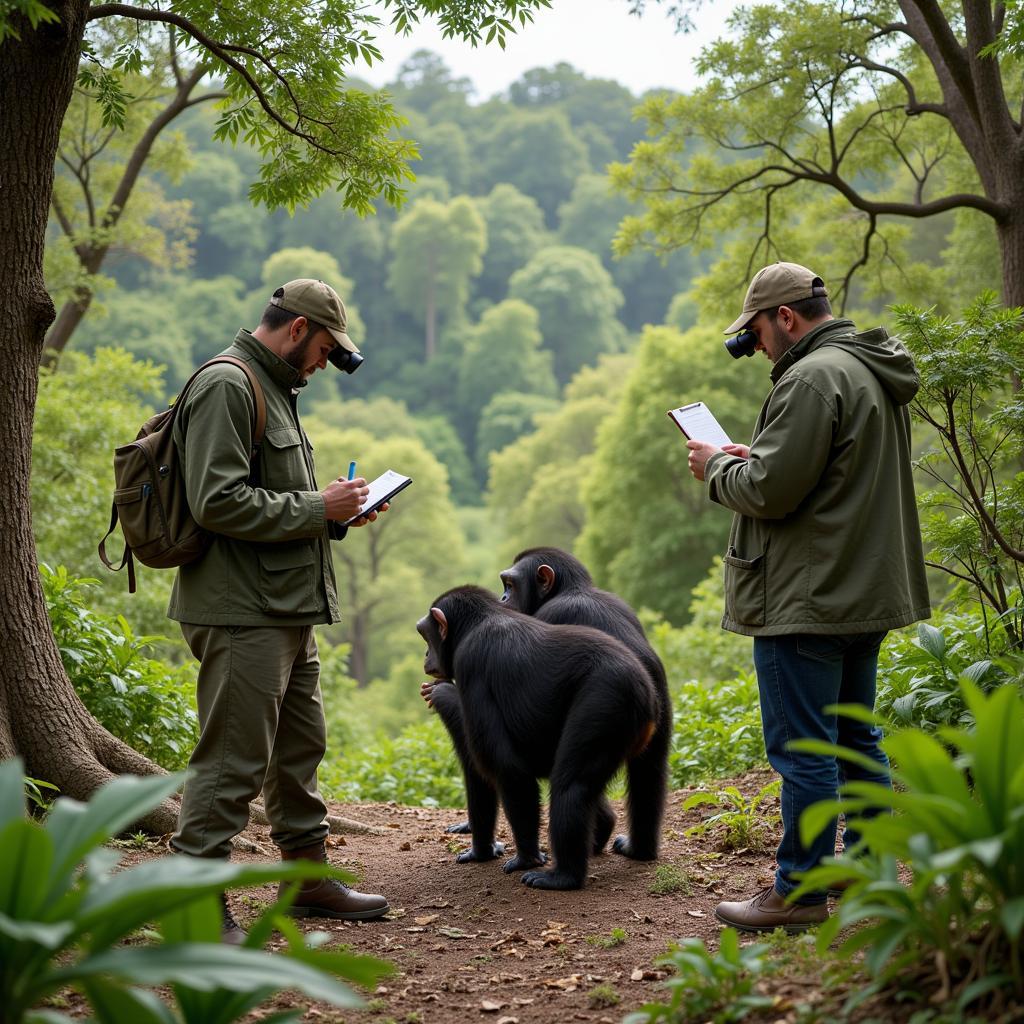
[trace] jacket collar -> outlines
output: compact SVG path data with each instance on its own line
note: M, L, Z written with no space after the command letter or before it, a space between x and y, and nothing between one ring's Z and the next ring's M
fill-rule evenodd
M830 339L840 335L849 336L855 333L855 325L850 319L839 318L826 321L812 328L775 363L770 375L774 385L788 370L797 361L823 345Z
M300 372L272 351L245 329L239 329L232 346L239 349L262 367L274 382L286 391L300 387L305 383Z

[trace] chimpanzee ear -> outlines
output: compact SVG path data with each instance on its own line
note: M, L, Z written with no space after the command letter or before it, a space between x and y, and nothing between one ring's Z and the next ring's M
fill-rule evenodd
M555 580L555 571L550 565L542 564L537 568L537 579L541 592L546 594L553 587Z
M432 607L430 613L432 617L438 625L440 635L442 640L446 639L448 627L446 618L444 613L440 608Z

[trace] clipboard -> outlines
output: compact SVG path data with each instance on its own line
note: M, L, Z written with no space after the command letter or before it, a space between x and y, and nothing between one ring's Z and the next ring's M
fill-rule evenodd
M668 415L688 439L709 443L719 448L733 443L704 402L698 401L668 411Z
M399 474L392 470L388 470L369 483L369 492L366 500L358 513L341 524L347 527L372 512L377 511L380 507L413 482L412 478Z

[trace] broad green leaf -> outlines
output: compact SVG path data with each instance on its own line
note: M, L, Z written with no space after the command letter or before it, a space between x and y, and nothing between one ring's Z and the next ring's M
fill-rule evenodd
M1007 934L1012 941L1018 941L1024 929L1024 895L1011 900L1004 904L1000 911L1000 919Z
M69 984L95 977L109 977L130 984L154 985L179 984L202 991L214 991L221 988L242 991L271 986L277 989L294 989L314 999L322 1000L337 1006L356 1007L363 1004L352 990L324 974L292 959L254 950L217 944L189 943L180 945L110 949L55 971L52 977L57 984Z
M121 985L98 978L89 978L83 983L83 987L95 1013L97 1024L176 1024L174 1014L154 993L143 990L127 988Z
M35 917L41 909L50 878L53 850L52 840L35 821L13 820L0 831L0 911L18 919Z
M140 778L129 776L119 777L99 789L86 804L65 797L57 801L46 822L46 830L53 839L54 851L54 866L49 898L53 899L67 886L72 872L90 849L100 845L132 824L175 792L181 784L184 775L180 774Z
M26 809L24 789L24 765L19 757L0 762L0 829L4 829L9 822L24 819L26 815Z
M0 935L4 935L12 939L17 943L33 943L51 951L55 951L61 948L74 929L70 922L43 923L35 921L18 921L0 912Z
M928 623L922 622L918 624L918 634L922 648L930 654L937 661L943 664L945 656L945 639L941 631Z
M819 740L811 739L796 739L786 744L787 749L804 753L818 754L825 757L834 757L857 765L873 773L877 773L879 769L879 762L860 752Z

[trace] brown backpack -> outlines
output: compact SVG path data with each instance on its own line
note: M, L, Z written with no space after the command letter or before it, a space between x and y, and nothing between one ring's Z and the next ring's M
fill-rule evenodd
M251 466L259 453L266 424L266 408L263 390L254 372L246 362L233 356L219 356L200 366L185 383L173 405L150 418L142 425L136 440L115 449L114 458L115 487L109 528L98 547L99 557L109 570L118 571L127 565L129 593L137 591L133 557L151 568L169 568L186 564L200 557L212 542L212 535L197 524L188 506L184 476L173 432L175 418L189 387L205 368L217 363L231 363L246 372L253 394L257 413L250 456ZM125 539L125 548L120 564L114 566L107 556L104 544L119 522Z

